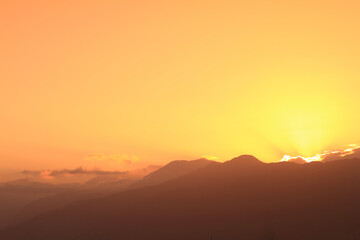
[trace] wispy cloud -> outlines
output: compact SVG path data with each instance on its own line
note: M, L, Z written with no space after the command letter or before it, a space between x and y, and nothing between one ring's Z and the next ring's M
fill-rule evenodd
M137 155L121 154L114 154L98 153L94 153L89 155L86 157L86 160L94 162L103 162L107 163L111 165L126 165L139 161L139 157Z
M215 156L211 155L204 155L200 157L203 159L215 161L219 160L219 158Z

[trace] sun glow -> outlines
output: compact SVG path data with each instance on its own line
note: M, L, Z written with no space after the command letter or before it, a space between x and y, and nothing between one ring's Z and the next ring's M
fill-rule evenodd
M120 1L110 0L103 4L84 4L80 1L19 1L1 1L0 6L0 53L0 110L1 127L0 142L0 181L23 170L46 169L74 169L78 167L122 170L164 164L173 159L195 159L209 153L225 161L241 154L251 154L267 162L279 161L286 153L285 162L299 155L305 161L320 161L325 146L339 146L343 143L360 143L360 106L358 90L360 86L360 70L358 66L360 33L356 31L360 22L358 1L289 1L229 1L228 5L220 1L147 1L140 5L135 1ZM217 159L205 155L210 160Z
M298 156L292 157L288 155L284 155L282 159L281 158L281 162L296 161L312 162L315 161L321 161L328 158L341 158L349 155L354 154L357 149L360 149L360 146L356 144L351 144L344 150L333 150L329 151L329 150L323 152L323 153L308 157Z

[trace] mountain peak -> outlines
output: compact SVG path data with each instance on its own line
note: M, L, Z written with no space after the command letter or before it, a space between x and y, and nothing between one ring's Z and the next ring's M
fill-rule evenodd
M159 184L160 183L185 175L191 172L204 167L214 162L210 160L204 159L198 159L196 160L176 160L169 163L157 170L151 173L138 182L137 182L131 187L137 187L135 188L141 187Z
M255 157L251 155L241 155L237 157L232 159L233 160L228 161L228 163L235 164L239 164L249 166L257 165L261 164L265 164L264 163Z

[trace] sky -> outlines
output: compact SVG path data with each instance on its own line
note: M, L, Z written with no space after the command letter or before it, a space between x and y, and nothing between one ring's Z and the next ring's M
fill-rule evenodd
M196 159L202 156L215 156L220 162L242 154L251 154L266 162L280 160L284 155L311 156L325 150L359 143L360 102L359 98L360 80L360 31L359 1L338 0L268 1L263 0L245 1L208 0L176 1L110 1L32 1L2 0L0 7L0 180L7 179L12 173L27 170L91 168L119 171L153 165L160 165L175 159Z

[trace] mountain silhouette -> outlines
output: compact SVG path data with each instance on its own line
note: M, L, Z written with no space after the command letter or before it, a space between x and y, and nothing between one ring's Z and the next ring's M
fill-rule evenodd
M244 155L223 163L211 163L189 173L156 185L126 191L102 198L75 202L56 210L45 213L26 222L0 232L0 239L14 240L21 239L123 239L131 240L152 239L186 239L190 240L201 239L251 239L256 240L269 239L328 239L359 239L360 235L360 163L360 159L347 159L336 161L299 164L290 162L264 163L249 155Z
M229 161L225 162L225 165L229 165L245 167L251 167L260 165L264 164L266 163L264 163L255 157L251 155L241 155L237 157L232 159Z
M200 168L204 167L214 162L206 159L199 159L197 160L189 160L191 161L183 160L179 160L173 161L146 176L141 180L133 184L130 188L137 188L155 185L181 176L189 173Z
M3 183L0 183L0 229L4 228L10 224L15 216L26 206L30 203L51 195L62 192L72 189L75 189L79 186L76 184L66 184L56 185L45 183L34 182L27 179L18 179L20 180L11 181Z
M132 189L146 186L155 185L188 173L204 166L205 166L213 161L202 159L197 160L189 160L191 161L180 160L174 161L157 170L154 174L150 174L146 176L142 180L130 179L125 178L121 179L116 175L112 175L98 176L93 178L81 185L77 185L75 189L70 188L66 191L54 192L54 188L59 188L59 186L64 186L64 184L60 185L47 184L28 181L27 179L22 179L7 183L17 186L17 187L22 186L21 190L24 192L30 192L34 190L34 186L45 188L47 192L52 193L52 194L41 195L37 198L32 198L20 205L12 212L11 216L4 211L4 215L3 226L18 224L41 214L67 205L73 202L80 200L94 199L114 194L114 193L126 190L130 187ZM3 207L7 210L9 203L4 203Z

